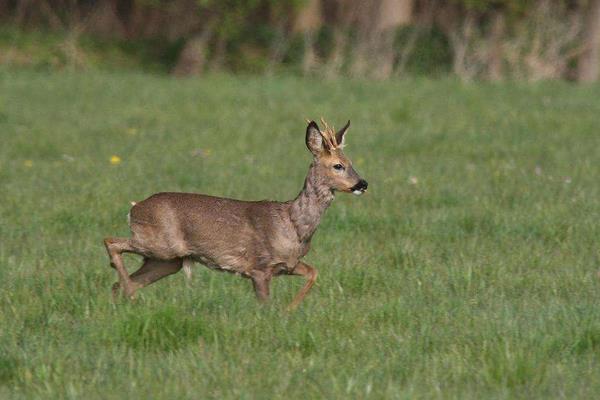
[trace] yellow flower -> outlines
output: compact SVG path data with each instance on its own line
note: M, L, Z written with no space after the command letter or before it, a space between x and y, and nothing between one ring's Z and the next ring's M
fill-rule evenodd
M115 155L113 155L110 159L110 163L113 165L117 165L121 163L121 158L119 156Z
M33 161L28 159L24 161L24 165L25 167L30 168L33 166Z
M132 135L136 135L137 133L137 129L135 127L131 127L126 130L126 131L127 134Z

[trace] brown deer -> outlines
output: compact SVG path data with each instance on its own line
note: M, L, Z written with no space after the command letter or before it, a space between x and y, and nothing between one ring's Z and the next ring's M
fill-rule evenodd
M315 283L318 272L300 259L309 251L310 242L324 212L332 202L336 190L360 195L367 190L367 182L359 176L342 150L350 121L337 132L321 120L325 127L322 131L314 121L309 122L306 132L306 145L314 157L310 167L302 190L295 199L287 202L263 201L243 201L189 193L158 193L134 205L128 215L132 238L107 237L104 241L112 267L118 271L119 281L113 285L113 297L117 296L121 287L127 297L132 298L137 290L197 262L210 268L238 274L252 281L257 298L261 301L268 300L271 277L285 274L303 276L308 279L289 307L296 307ZM130 275L126 272L121 253L134 253L144 257L143 265Z

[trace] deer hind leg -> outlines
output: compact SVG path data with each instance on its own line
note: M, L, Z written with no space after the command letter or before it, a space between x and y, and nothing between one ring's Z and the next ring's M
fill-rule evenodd
M130 282L129 284L132 291L133 291L132 296L138 290L162 278L175 273L181 269L182 265L182 259L164 260L145 258L141 267L129 276ZM116 282L112 288L113 297L116 299L118 296L119 290L121 286L120 282Z
M117 270L119 277L119 283L113 286L113 296L120 286L122 287L126 296L131 298L134 294L135 290L130 279L122 259L121 254L125 252L135 252L135 249L131 246L129 238L119 238L109 237L104 239L104 243L110 259L110 265Z
M129 276L133 284L134 290L137 290L149 285L165 277L178 272L183 267L183 260L180 258L168 260L162 260L147 258L146 257L141 267Z
M292 310L296 308L304 298L310 290L316 281L318 275L318 271L312 267L300 261L296 266L291 272L292 275L304 276L308 279L305 284L295 297L289 306L288 305L288 310Z

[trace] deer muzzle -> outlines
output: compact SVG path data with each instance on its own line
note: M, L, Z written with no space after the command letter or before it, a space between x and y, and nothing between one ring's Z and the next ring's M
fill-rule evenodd
M368 182L366 180L362 179L358 181L358 183L351 188L352 193L356 195L360 195L366 191L368 186Z

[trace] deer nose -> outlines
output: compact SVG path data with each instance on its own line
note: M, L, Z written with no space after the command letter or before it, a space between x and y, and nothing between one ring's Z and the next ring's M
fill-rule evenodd
M351 188L351 190L354 194L359 195L366 191L368 186L368 182L366 180L362 179L360 179L358 183Z

